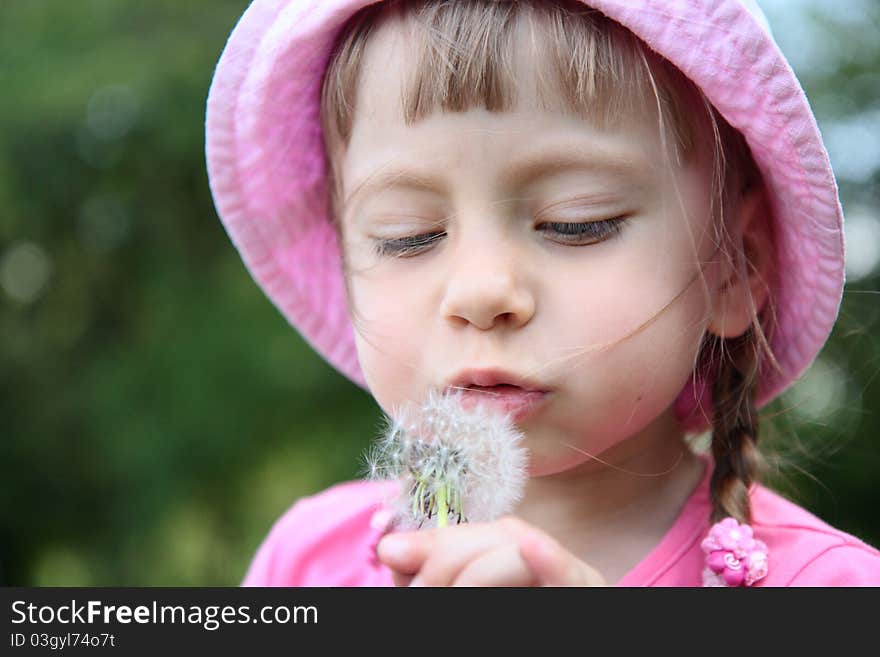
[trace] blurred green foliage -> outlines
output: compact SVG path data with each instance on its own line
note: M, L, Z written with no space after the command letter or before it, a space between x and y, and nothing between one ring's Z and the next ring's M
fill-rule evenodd
M147 4L118 0L10 0L0 7L0 256L24 278L0 291L0 585L236 585L270 525L296 498L358 475L359 459L380 420L376 403L317 356L267 301L247 273L215 215L204 167L204 105L213 68L229 33L247 3L243 0L153 0ZM880 545L877 492L880 384L877 327L880 299L876 271L849 288L838 324L812 379L768 408L767 439L814 476L794 474L777 485L829 522ZM852 48L834 69L803 77L809 95L820 99L819 120L880 108L877 87L851 81L880 70L880 52L875 39L869 47ZM880 206L877 171L870 179L841 185L843 196L875 210ZM812 395L822 396L821 414L811 413ZM877 14L862 28L876 36Z

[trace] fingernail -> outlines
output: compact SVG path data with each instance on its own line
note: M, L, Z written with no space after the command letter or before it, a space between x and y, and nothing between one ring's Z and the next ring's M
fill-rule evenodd
M394 535L387 535L378 543L378 550L380 557L395 560L405 559L409 548L407 539L403 537Z

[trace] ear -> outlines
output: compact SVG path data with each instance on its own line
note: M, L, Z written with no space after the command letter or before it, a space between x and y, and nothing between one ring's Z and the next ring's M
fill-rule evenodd
M740 226L741 242L735 245L745 254L746 263L727 262L721 285L716 289L712 305L712 317L707 330L719 337L732 338L742 336L752 323L753 313L759 311L767 300L769 292L768 288L774 256L774 251L770 210L765 191L761 185L757 185L744 196L740 203L738 215L734 224Z

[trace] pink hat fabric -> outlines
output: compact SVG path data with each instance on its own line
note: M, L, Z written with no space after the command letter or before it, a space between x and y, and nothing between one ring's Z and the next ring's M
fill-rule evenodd
M322 77L338 32L348 18L374 0L253 0L232 33L215 70L207 102L206 151L209 182L219 216L252 276L285 317L326 360L358 385L367 388L355 350L353 327L347 311L339 247L330 221L319 108ZM778 325L770 344L785 374L767 368L759 384L756 403L761 408L791 385L812 363L829 336L838 314L845 281L843 219L836 183L813 113L799 82L769 32L766 20L752 0L589 0L585 3L625 26L694 81L728 122L744 134L770 191L776 226L779 285L774 292ZM687 385L675 403L676 412L688 431L705 431L712 415L710 383L699 378Z

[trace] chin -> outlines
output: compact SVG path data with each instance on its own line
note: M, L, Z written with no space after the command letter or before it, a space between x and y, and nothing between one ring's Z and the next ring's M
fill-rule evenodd
M573 444L571 440L556 437L552 434L541 436L520 427L526 437L524 444L529 453L529 460L528 471L529 477L541 477L559 474L577 467L585 461L593 460L586 456L561 444L562 442Z

